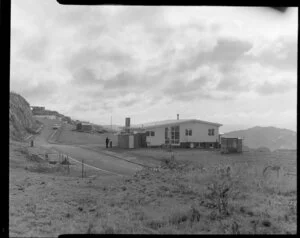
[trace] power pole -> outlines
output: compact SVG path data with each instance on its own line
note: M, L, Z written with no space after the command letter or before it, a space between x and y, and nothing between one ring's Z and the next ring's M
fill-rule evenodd
M111 116L111 132L112 130L112 114Z

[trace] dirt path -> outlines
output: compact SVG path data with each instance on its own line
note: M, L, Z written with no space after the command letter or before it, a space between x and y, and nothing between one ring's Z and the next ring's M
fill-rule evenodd
M35 146L39 146L48 149L52 151L54 150L68 155L77 160L80 161L84 160L84 163L98 168L116 173L123 175L133 175L134 173L142 168L142 166L118 159L105 154L83 148L78 146L70 145L66 145L54 143L49 143L48 140L55 132L52 128L52 124L57 123L54 121L46 120L42 122L44 122L44 126L40 134L36 136L34 140L35 142Z

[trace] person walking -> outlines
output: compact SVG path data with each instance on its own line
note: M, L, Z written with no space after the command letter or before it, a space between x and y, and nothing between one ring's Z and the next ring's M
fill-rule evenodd
M106 139L106 148L108 148L109 140L107 136Z

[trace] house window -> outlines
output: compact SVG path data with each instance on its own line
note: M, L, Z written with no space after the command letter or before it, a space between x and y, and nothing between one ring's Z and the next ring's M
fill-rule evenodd
M147 131L146 134L146 136L155 136L155 132L153 131Z
M214 134L214 129L208 129L208 134L209 136L213 136Z
M175 127L171 127L171 143L174 144L179 144L180 138L179 126L173 126Z
M192 130L190 129L186 129L185 131L185 135L188 136L192 136Z

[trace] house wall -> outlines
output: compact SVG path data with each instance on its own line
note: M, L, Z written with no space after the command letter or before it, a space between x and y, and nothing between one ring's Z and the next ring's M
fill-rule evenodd
M214 125L207 124L196 122L189 122L185 123L179 124L180 129L180 141L181 143L186 142L214 142L219 141L219 127ZM150 136L147 136L146 139L149 145L155 146L159 146L163 144L165 144L165 128L169 126L169 138L171 138L171 129L170 129L172 125L168 125L168 126L159 127L155 128L150 128L146 130L148 131L152 131L156 132L154 137ZM187 129L192 129L192 136L186 136L185 134L185 130ZM214 129L214 135L209 137L208 133L208 129Z
M153 131L155 132L155 136L148 136L146 137L146 141L149 146L159 146L165 143L165 127L160 127L156 128L147 129L147 131Z
M180 142L215 142L219 140L219 128L216 126L202 123L194 122L190 122L188 123L184 123L180 125ZM192 129L192 136L186 136L185 131L187 129ZM208 130L210 129L214 129L214 135L212 136L208 135Z

